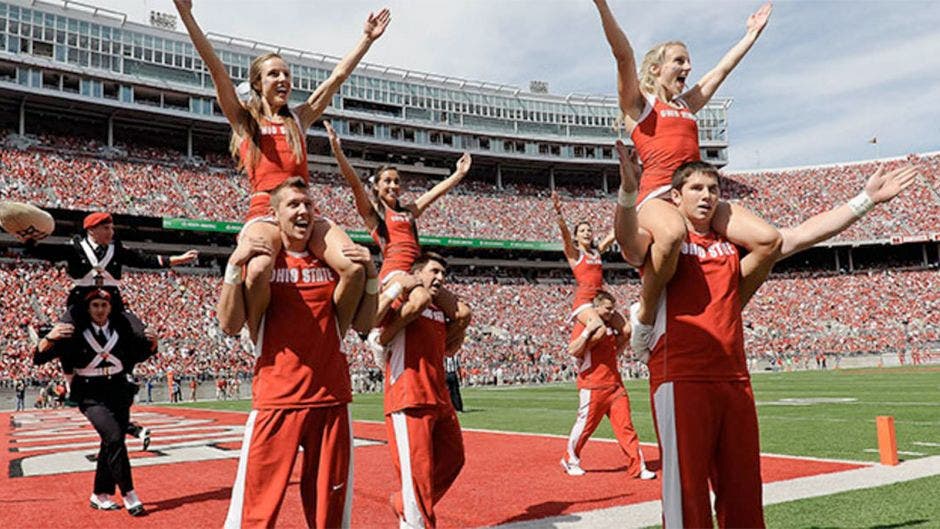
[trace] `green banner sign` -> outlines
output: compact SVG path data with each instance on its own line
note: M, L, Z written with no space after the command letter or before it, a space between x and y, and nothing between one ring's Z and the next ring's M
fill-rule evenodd
M184 230L206 232L216 232L237 234L244 223L234 222L189 219L181 218L163 218L162 224L164 229Z
M422 245L427 246L512 250L547 251L562 251L562 244L558 242L506 240L468 238L437 236L420 236L419 240ZM182 230L238 234L243 223L235 222L188 219L183 218L163 218L163 229ZM367 232L360 230L347 230L347 234L356 242L372 243L372 239Z

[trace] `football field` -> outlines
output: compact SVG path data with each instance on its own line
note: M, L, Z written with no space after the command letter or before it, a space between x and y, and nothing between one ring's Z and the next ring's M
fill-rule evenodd
M759 374L753 377L761 430L761 451L766 455L781 455L851 462L878 462L875 416L894 416L900 456L909 468L918 468L916 460L924 458L924 465L934 464L940 454L940 368L928 366L913 368L838 370ZM766 508L769 527L940 527L940 475L926 471L925 477L878 487L846 487L836 495L824 485L801 496L808 499L778 502ZM460 417L463 428L566 436L574 420L578 397L573 384L530 387L466 388L462 391L466 410ZM643 443L655 443L646 381L628 381L633 420ZM352 406L355 421L382 421L382 394L357 395ZM245 412L250 408L250 401L192 403L184 405ZM614 438L606 421L595 434L595 438ZM500 475L500 482L513 481L512 475ZM593 479L590 472L581 480ZM503 470L493 468L495 475Z
M790 528L940 528L940 367L913 368L823 371L755 375L753 379L762 433L761 469L768 526ZM583 529L654 527L660 521L660 481L640 481L625 475L624 459L608 425L604 423L581 455L586 476L568 477L558 465L579 398L573 385L465 389L466 412L460 415L467 462L455 484L437 507L440 529L473 527ZM151 446L144 451L138 439L128 441L136 481L149 515L134 524L141 529L220 526L225 517L244 436L249 400L134 406L131 417L153 431ZM127 518L83 509L96 464L92 459L101 441L76 408L0 413L0 464L8 469L0 475L0 502L5 508L0 527L47 527L50 519L69 519L71 528L126 528ZM387 498L397 488L382 412L382 394L357 395L352 406L355 435L352 526L365 528L394 526ZM660 471L660 459L653 435L646 381L631 381L627 384L644 455L651 470ZM893 468L878 465L875 416L894 416L902 464ZM303 527L297 467L286 492L278 527Z

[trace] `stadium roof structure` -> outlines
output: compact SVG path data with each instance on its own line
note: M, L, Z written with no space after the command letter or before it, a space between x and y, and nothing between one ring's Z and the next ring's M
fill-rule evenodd
M494 159L547 162L558 165L613 166L616 162L611 143L623 135L616 98L610 95L533 93L505 83L467 79L364 62L344 84L326 113L341 134L352 142L384 148L398 147L452 154L466 151ZM186 34L132 21L123 13L72 0L0 0L0 95L12 101L27 101L32 97L56 97L113 107L126 116L129 110L218 127L224 125L209 74ZM261 51L272 51L285 55L290 63L293 87L292 98L301 102L329 76L340 57L218 33L208 34L235 84L246 79L250 62ZM729 99L717 99L698 113L702 158L718 165L726 165Z

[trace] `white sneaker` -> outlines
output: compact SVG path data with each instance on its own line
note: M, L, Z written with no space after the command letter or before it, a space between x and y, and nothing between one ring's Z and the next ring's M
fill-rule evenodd
M650 355L650 342L653 331L653 325L644 324L639 321L637 316L640 306L639 302L630 305L630 318L631 330L630 345L636 359L645 364L648 363Z
M378 342L381 334L381 328L374 328L369 334L365 342L372 354L373 360L380 370L384 370L386 363L386 348Z
M139 437L142 441L142 450L147 451L151 443L151 429L144 427L140 433Z
M123 502L128 513L132 516L140 516L146 513L142 503L134 491L130 491L123 496Z
M110 495L106 494L92 494L90 498L90 507L99 510L117 510L121 507L111 499Z
M569 476L582 476L586 474L586 471L580 467L579 463L570 463L564 458L560 459L560 464L565 471Z
M650 471L644 467L643 467L640 472L637 478L643 480L652 480L657 478L655 472Z

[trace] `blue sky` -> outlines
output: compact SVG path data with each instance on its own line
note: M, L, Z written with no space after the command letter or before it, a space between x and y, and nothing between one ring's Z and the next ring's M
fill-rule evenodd
M777 1L768 29L718 93L735 99L729 115L730 169L770 168L857 160L940 150L940 3L929 1L794 1ZM367 12L386 6L392 8L392 25L366 58L372 62L460 77L527 87L531 79L548 81L552 93L614 94L615 70L591 0L398 0L394 1L194 0L194 12L205 30L342 56L357 40ZM746 17L760 6L760 1L642 2L608 0L639 56L658 41L678 39L687 42L692 56L694 79L706 72L743 35ZM171 0L85 0L92 4L115 9L142 23L150 10L175 12ZM867 141L877 135L877 148Z

